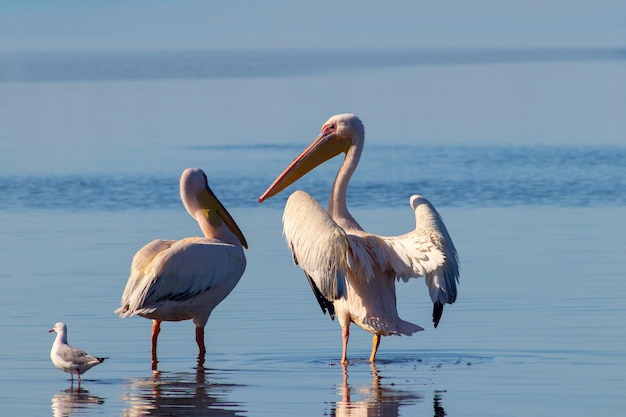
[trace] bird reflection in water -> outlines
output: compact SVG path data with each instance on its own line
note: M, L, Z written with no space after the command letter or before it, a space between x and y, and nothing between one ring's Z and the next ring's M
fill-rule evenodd
M51 404L54 417L68 417L73 414L86 415L90 409L94 409L98 406L104 403L104 399L94 395L90 395L88 390L82 389L69 388L59 392L52 397Z
M170 416L174 415L195 416L242 416L245 411L240 404L229 400L228 395L236 385L224 383L207 381L207 377L217 377L217 375L199 365L194 372L174 373L155 371L150 378L145 378L134 380L123 397L129 406L123 413L124 417L137 416Z
M371 386L365 386L353 387L348 382L348 368L345 364L343 367L343 380L339 390L342 399L336 403L331 411L330 415L335 416L351 416L392 417L401 415L400 410L401 407L415 404L424 400L423 395L419 393L403 390L396 389L391 386L387 386L381 383L382 378L375 364L370 362L371 368L372 381ZM439 392L435 392L434 400L434 417L442 417L446 415L445 411L441 405L441 397ZM359 400L355 400L354 396L358 396Z

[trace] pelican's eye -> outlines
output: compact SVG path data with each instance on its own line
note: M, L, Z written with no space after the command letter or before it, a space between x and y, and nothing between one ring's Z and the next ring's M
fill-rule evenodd
M322 131L323 134L328 134L333 132L336 131L336 126L333 122L332 124L328 124L323 126Z

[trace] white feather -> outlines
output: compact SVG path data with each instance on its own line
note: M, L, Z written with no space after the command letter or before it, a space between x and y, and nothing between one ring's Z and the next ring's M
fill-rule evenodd
M83 350L70 346L67 341L67 326L61 322L57 322L49 332L56 332L57 334L50 353L51 360L56 367L61 370L72 375L77 374L80 380L81 375L93 367L103 362L108 358L90 356Z
M120 307L114 312L123 318L138 315L159 321L176 321L192 319L197 327L204 327L213 309L229 294L239 281L246 267L246 261L243 249L246 244L243 236L229 214L209 189L206 176L202 170L191 168L185 170L181 176L180 189L182 201L189 214L196 219L206 237L192 237L179 240L154 240L139 250L133 258L130 274L122 296ZM209 219L211 215L222 220L213 222Z
M181 301L188 299L235 277L241 277L245 269L245 259L242 248L227 244L215 239L203 238L188 238L178 241L155 240L147 245L134 257L128 282L122 297L122 305L128 305L127 311L119 315L127 317L137 314L143 309L153 309L166 300Z
M296 261L313 280L323 295L330 300L336 299L345 294L345 282L344 273L349 270L348 247L348 240L344 231L337 225L323 208L309 195L302 191L296 191L289 198L286 204L283 217L284 229L284 235Z
M382 237L365 232L348 210L346 200L348 184L358 164L364 143L364 128L359 118L353 114L337 114L324 123L316 139L300 153L258 199L262 201L278 193L317 166L335 156L344 153L345 157L333 182L327 212L304 191L297 191L289 197L283 216L284 234L295 261L318 288L312 288L323 311L331 311L331 318L335 312L343 329L342 363L347 363L348 327L352 321L362 328L378 335L404 334L409 335L424 328L400 319L396 306L396 280L424 277L433 303L433 324L437 326L445 303L453 303L456 297L456 284L459 274L456 250L439 215L431 204L421 196L413 195L410 202L415 214L415 229L405 235L393 237ZM378 344L374 343L370 360L374 360Z
M459 273L457 252L445 226L439 214L428 200L418 195L413 195L409 201L415 213L416 226L413 231L401 236L382 238L388 246L386 266L395 272L396 276L406 281L411 278L425 277L432 302L451 303L456 299Z

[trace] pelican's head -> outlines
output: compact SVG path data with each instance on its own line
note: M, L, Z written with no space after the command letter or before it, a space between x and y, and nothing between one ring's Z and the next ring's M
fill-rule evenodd
M310 145L278 176L274 182L259 199L260 203L283 190L316 167L341 153L347 153L351 147L356 146L361 147L364 137L364 127L360 119L355 114L337 114L324 123L320 133Z
M207 219L210 224L215 227L222 226L222 221L241 243L243 247L248 248L246 239L233 218L212 191L209 186L206 174L200 168L188 168L183 171L180 181L180 187L181 199L185 207L191 216L197 219L200 215Z
M323 125L320 135L326 131L324 130L334 129L337 136L344 138L349 138L353 140L363 139L364 135L364 127L359 117L354 114L348 113L343 114L337 114L328 119Z

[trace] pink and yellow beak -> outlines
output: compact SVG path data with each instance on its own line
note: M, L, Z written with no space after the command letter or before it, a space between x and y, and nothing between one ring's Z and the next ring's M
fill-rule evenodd
M258 199L259 203L277 194L318 166L339 154L348 150L351 145L351 139L338 136L334 129L323 129L321 133L276 179L272 184Z
M209 221L209 222L215 226L219 226L223 221L230 230L234 233L241 243L244 248L248 248L247 242L242 232L233 218L208 186L198 194L198 201L201 207Z

